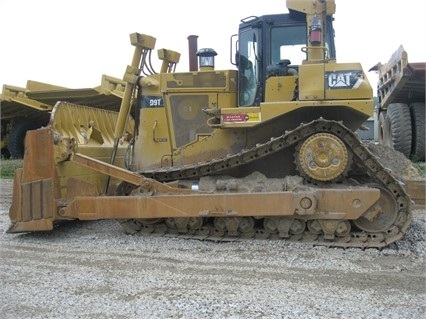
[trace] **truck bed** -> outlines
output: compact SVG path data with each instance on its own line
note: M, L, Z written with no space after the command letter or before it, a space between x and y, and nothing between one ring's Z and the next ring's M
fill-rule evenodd
M401 45L385 65L378 63L379 78L378 91L379 99L381 103L381 107L385 109L389 104L394 103L421 102L425 102L425 84L426 62L410 63L408 62L407 53Z
M85 88L73 89L56 86L40 82L29 80L26 88L22 88L9 85L4 85L3 90L0 96L1 110L1 119L26 118L37 120L49 118L49 113L57 101L65 101L77 104L117 111L119 110L126 82L103 74L101 85L93 88Z

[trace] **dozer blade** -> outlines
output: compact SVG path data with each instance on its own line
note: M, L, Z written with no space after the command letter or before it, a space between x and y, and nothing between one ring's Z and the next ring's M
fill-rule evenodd
M12 204L10 208L9 213L11 224L7 232L43 231L53 229L54 212L55 210L53 178L54 174L54 164L53 147L44 147L52 144L51 130L41 130L39 131L31 131L32 134L27 134L25 158L23 164L23 169L16 169L14 180Z
M11 224L7 232L43 231L53 229L53 221L67 219L58 215L59 207L64 206L69 199L82 194L94 196L101 196L108 176L107 172L110 168L104 165L101 171L95 171L69 161L75 147L83 154L89 154L92 162L110 160L113 146L113 129L119 113L60 102L54 107L49 125L44 128L27 132L25 143L25 150L22 170L18 169L15 173L12 204L9 211ZM124 164L124 155L128 142L127 138L119 148L116 162L119 170ZM134 123L130 116L126 125L126 132L132 132Z

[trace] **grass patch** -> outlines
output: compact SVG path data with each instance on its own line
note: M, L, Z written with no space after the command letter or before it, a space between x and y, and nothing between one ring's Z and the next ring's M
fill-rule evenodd
M5 179L13 179L14 177L15 170L22 167L23 161L24 160L18 159L6 159L1 159L0 162L0 178Z
M413 163L414 165L419 171L422 175L422 176L426 176L426 166L424 162L415 162Z
M411 162L412 162L414 167L418 170L420 174L424 177L426 176L426 163L423 161L419 161L417 157L416 156L412 156L414 157L411 157Z

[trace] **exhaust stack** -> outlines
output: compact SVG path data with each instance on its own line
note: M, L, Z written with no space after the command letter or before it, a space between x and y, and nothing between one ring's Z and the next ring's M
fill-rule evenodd
M198 45L197 41L198 37L197 35L191 35L186 39L188 39L189 51L189 71L198 71L198 61L196 53L197 53L198 49Z

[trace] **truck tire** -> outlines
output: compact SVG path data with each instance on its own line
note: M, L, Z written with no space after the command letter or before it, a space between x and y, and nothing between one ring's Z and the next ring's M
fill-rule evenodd
M7 145L8 150L10 154L11 158L18 159L23 158L24 154L24 142L27 131L30 130L35 129L41 126L38 122L26 120L22 121L19 121L14 124L8 136Z
M384 137L386 145L400 152L409 159L411 154L412 136L412 130L410 110L407 104L401 103L393 103L388 106L386 115Z
M412 103L410 106L413 136L412 143L412 152L413 159L420 161L425 161L425 103L420 102L418 103Z

